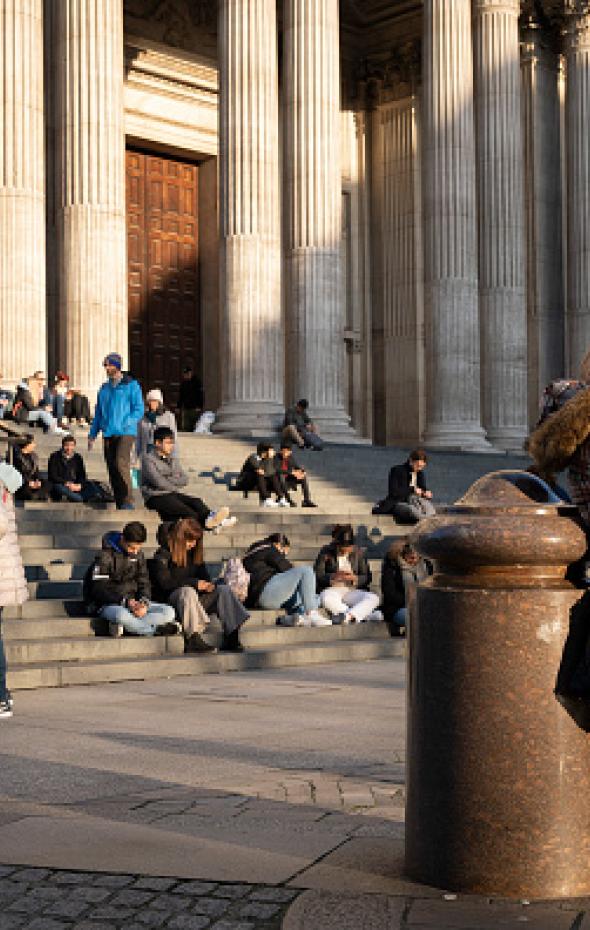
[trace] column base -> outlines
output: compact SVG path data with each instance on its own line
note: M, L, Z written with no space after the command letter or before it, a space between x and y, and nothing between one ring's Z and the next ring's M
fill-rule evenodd
M429 449L491 453L497 452L487 440L485 432L479 424L452 423L450 424L434 424L427 427L424 434L423 443Z
M327 408L318 408L310 404L310 410L311 416L320 436L324 439L330 442L344 442L355 441L357 434L355 430L350 423L350 417L343 407Z
M274 403L254 401L240 401L222 404L212 429L214 433L231 433L259 437L265 437L278 432L284 419L285 406Z
M525 439L527 435L526 427L522 426L520 427L491 427L486 430L487 438L493 447L506 452L517 453L522 453Z

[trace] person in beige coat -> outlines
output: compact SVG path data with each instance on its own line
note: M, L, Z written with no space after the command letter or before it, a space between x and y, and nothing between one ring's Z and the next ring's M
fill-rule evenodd
M22 478L18 471L5 462L0 462L0 625L3 607L22 605L29 598L18 540L14 507L12 496L22 483ZM11 696L6 686L6 662L0 627L0 719L11 717L13 704Z

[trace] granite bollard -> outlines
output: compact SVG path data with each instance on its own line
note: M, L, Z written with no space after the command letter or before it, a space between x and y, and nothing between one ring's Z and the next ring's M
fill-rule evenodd
M554 688L572 608L582 594L566 580L567 565L581 558L586 548L586 537L576 521L576 508L564 504L543 481L525 472L497 471L479 479L456 505L420 524L414 536L418 550L435 564L435 574L419 587L410 626L407 755L406 871L411 878L454 891L520 897L564 897L590 895L590 738L555 699Z

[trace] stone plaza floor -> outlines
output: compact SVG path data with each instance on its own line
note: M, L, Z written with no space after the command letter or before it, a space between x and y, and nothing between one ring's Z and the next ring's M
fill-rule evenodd
M0 930L111 930L161 927L173 930L296 930L428 928L432 930L485 930L492 927L541 930L590 930L589 901L523 903L444 894L444 890L417 885L403 877L405 693L403 660L391 659L364 663L16 693L15 717L0 724Z

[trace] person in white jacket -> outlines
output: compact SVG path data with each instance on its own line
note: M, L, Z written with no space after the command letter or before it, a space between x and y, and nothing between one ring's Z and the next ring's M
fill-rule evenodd
M27 600L28 594L21 554L18 542L14 506L12 496L22 483L22 478L19 472L6 462L0 462L0 623L3 608L9 606L19 606ZM11 717L13 704L12 698L6 686L6 661L0 626L0 719Z

